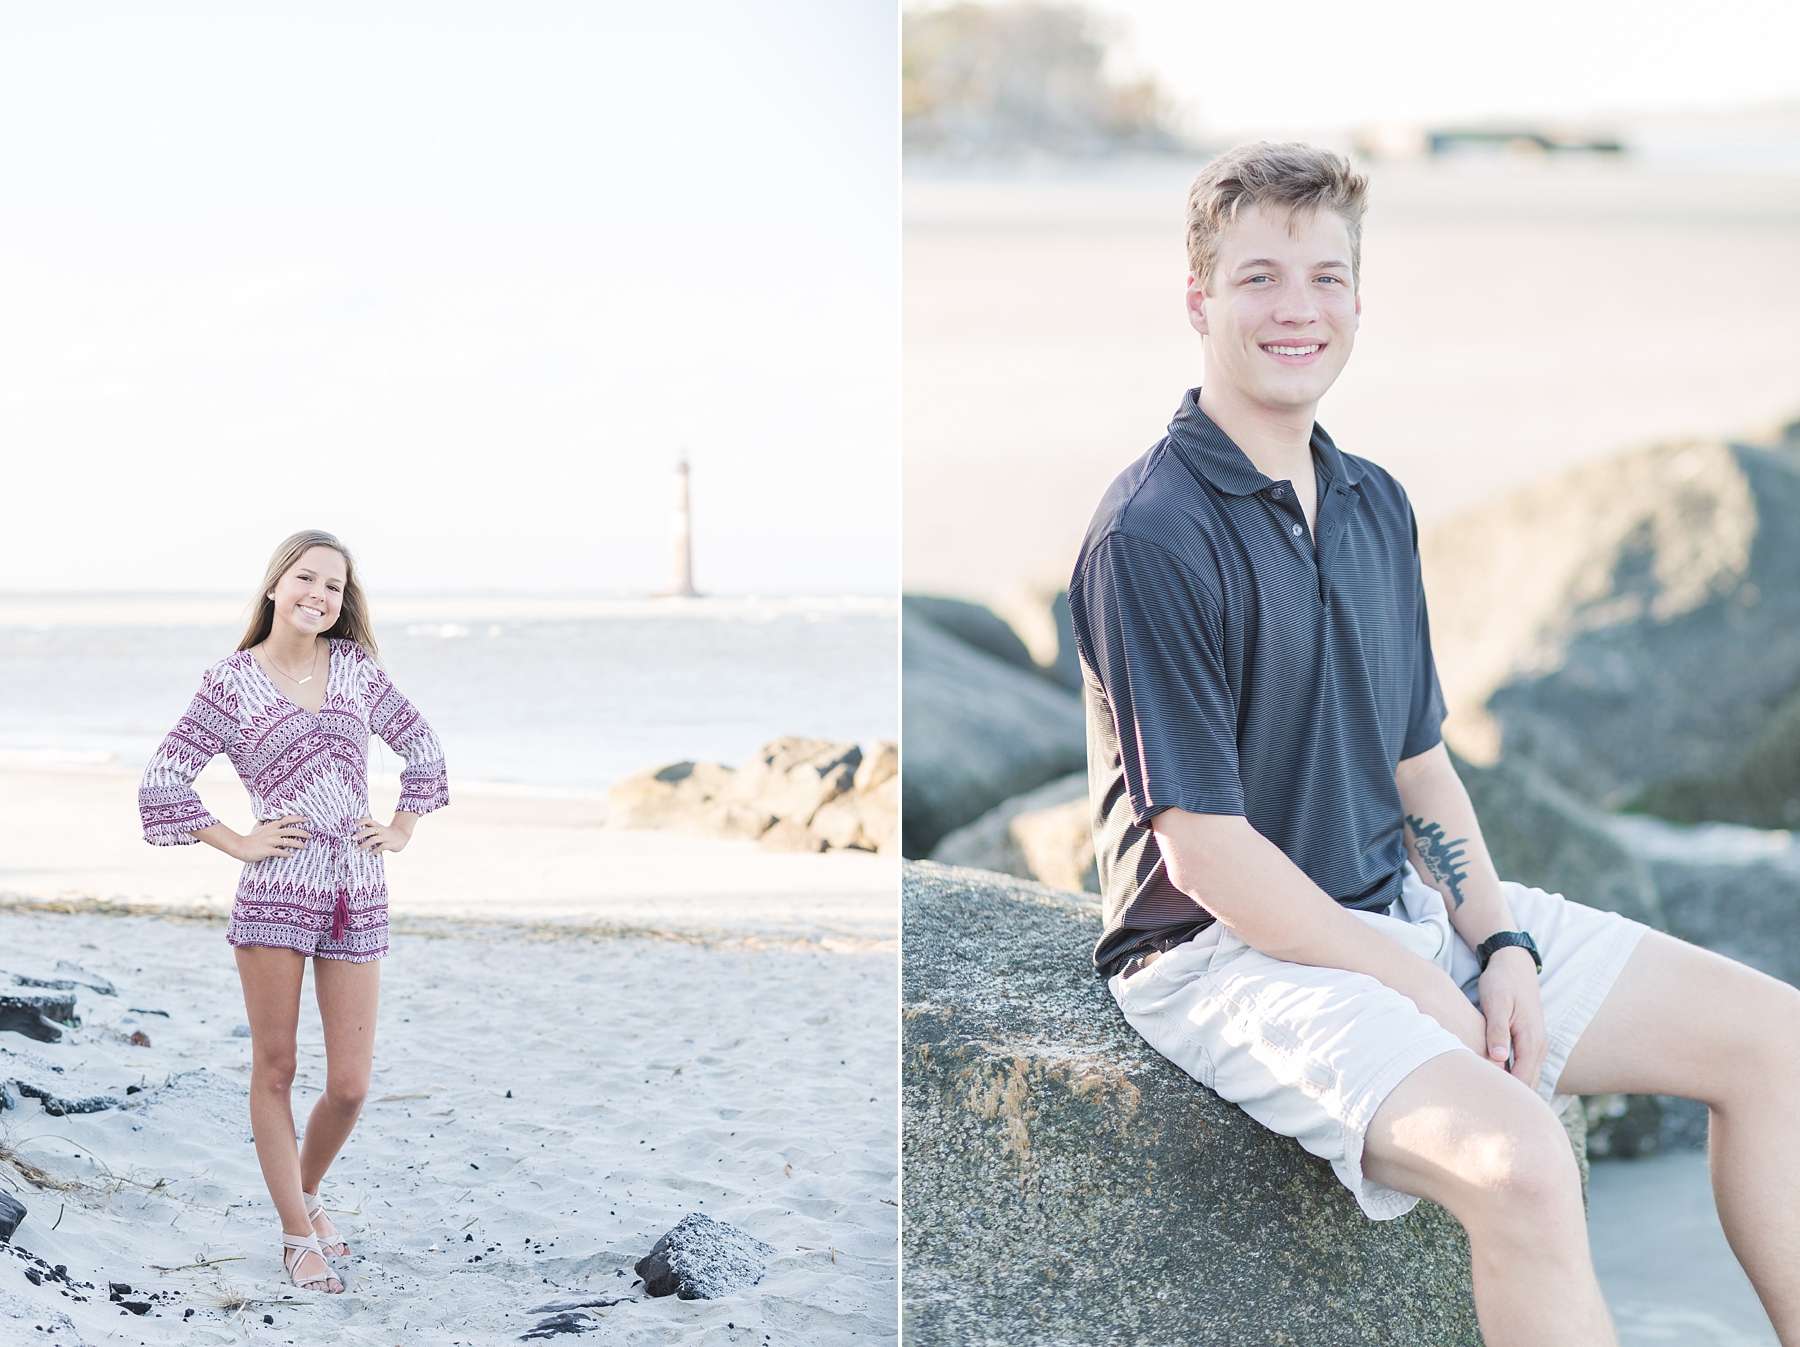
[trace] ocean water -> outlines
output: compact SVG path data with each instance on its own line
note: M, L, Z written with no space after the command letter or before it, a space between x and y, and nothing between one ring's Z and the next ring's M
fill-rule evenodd
M419 707L444 741L453 779L533 790L594 792L635 771L686 758L738 765L763 742L787 733L868 743L898 736L897 604L881 598L771 600L504 600L467 604L431 599L376 608L381 659L401 690ZM235 648L241 629L229 600L66 600L44 597L0 599L0 764L139 768L189 703L203 669ZM396 774L400 760L377 742L370 764L376 773Z

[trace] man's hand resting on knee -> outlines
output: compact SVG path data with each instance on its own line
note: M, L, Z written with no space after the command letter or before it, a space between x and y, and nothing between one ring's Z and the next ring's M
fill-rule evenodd
M1476 1053L1535 1089L1548 1048L1534 962L1523 948L1503 948L1494 954L1480 981L1481 1010L1477 1010L1443 971L1342 908L1241 815L1198 815L1168 808L1150 819L1171 881L1253 948L1285 961L1363 973L1406 996ZM1442 743L1399 764L1396 777L1406 815L1409 852L1421 877L1442 894L1455 931L1473 948L1496 932L1517 929L1464 789Z
M1485 1021L1486 1039L1485 1056L1509 1070L1529 1087L1536 1089L1548 1046L1538 988L1536 964L1525 949L1510 947L1497 950L1480 980L1481 1015ZM1507 925L1495 929L1517 929Z

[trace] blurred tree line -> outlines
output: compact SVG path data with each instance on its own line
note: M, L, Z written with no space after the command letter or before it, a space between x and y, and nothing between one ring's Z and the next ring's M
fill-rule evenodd
M998 6L962 3L940 8L911 8L903 14L903 142L906 150L956 158L1017 156L1035 153L1072 157L1100 156L1124 150L1171 151L1186 148L1174 129L1172 104L1152 80L1112 83L1104 71L1109 35L1103 22L1078 6L1026 1Z

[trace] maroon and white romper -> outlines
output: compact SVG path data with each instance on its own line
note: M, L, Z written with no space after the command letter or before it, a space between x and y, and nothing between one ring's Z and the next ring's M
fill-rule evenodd
M209 669L188 711L158 748L144 774L138 798L145 839L153 845L191 845L193 833L219 821L202 804L193 782L212 757L224 752L238 772L259 821L302 815L311 836L299 853L246 864L237 889L227 938L230 944L289 948L310 955L361 962L380 959L388 949L387 896L382 856L363 853L353 843L358 820L368 815L368 744L373 733L405 759L398 809L424 814L449 804L445 759L438 739L416 709L398 692L376 660L350 640L331 639L326 689L319 713L311 714L281 694L249 651L237 651Z

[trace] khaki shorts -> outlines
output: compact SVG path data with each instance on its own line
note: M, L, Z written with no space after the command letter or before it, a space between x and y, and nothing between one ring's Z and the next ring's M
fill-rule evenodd
M1326 1160L1372 1220L1392 1219L1411 1209L1419 1199L1369 1181L1361 1172L1365 1130L1387 1095L1409 1074L1437 1054L1469 1049L1410 1000L1367 975L1290 963L1261 954L1216 923L1189 942L1177 946L1128 978L1114 975L1108 984L1127 1021L1164 1057L1275 1132L1294 1138L1309 1152ZM1502 885L1516 921L1534 937L1543 961L1540 988L1549 1044L1538 1093L1555 1108L1563 1104L1554 1091L1572 1048L1595 1015L1647 927L1621 916L1572 903L1559 896L1511 882ZM1445 970L1477 1005L1478 957L1450 926L1442 897L1408 866L1402 896L1384 913L1355 914Z

